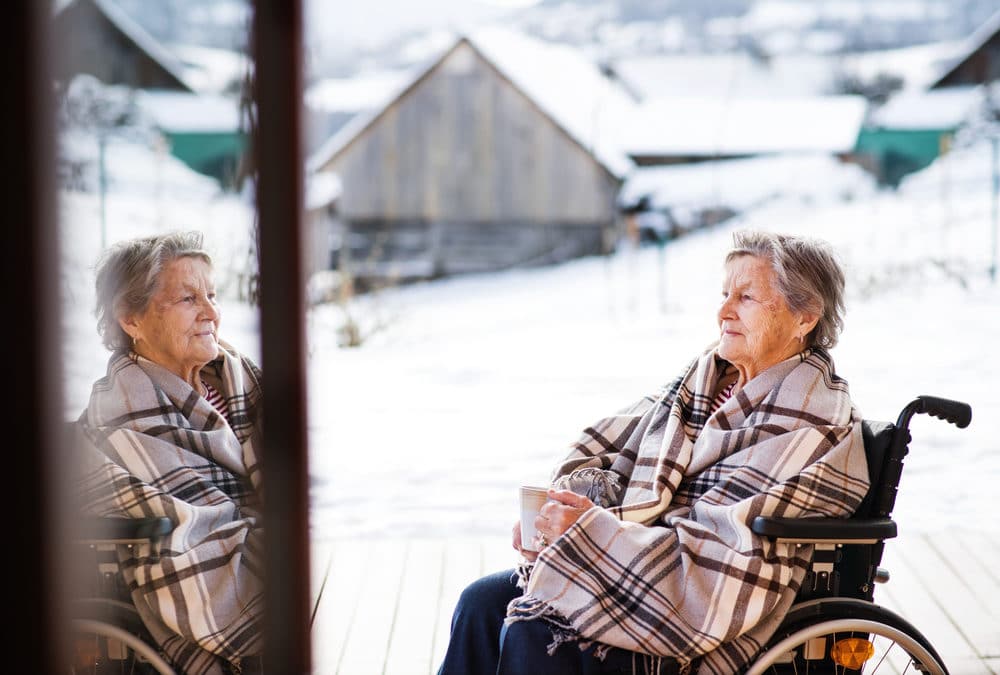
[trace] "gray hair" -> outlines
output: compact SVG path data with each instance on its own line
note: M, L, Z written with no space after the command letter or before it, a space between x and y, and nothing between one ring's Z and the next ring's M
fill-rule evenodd
M97 329L105 346L114 353L129 351L133 339L120 327L119 318L142 313L146 310L157 287L161 272L171 262L182 257L197 257L212 265L211 257L203 248L203 236L200 232L191 231L164 234L138 238L117 243L105 252L98 263L96 281L96 303Z
M738 256L749 255L769 261L775 273L778 292L782 295L791 311L798 313L811 313L820 316L817 324L807 337L807 346L829 348L836 345L844 323L845 301L845 275L829 244L820 240L797 236L758 231L739 231L733 235L733 247L726 256L726 264Z

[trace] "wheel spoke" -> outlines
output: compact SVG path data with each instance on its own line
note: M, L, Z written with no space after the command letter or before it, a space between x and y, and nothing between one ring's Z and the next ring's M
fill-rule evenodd
M886 659L889 653L893 647L896 643L890 640L888 646L882 654L880 658L873 667L870 672L874 672L878 670Z

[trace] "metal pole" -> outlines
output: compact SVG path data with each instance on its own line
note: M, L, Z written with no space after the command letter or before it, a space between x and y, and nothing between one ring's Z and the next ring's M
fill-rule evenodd
M658 250L658 271L660 307L661 312L665 313L667 309L666 276L666 249L667 243L665 234L659 236L657 244Z
M98 130L99 159L99 203L100 207L101 247L102 253L107 247L106 201L107 188L106 155L107 138L106 133L102 130Z
M990 269L991 282L996 283L998 262L998 229L1000 225L1000 193L1000 136L995 135L991 138L992 152L992 206L991 210L992 220L992 234L991 251L992 259Z
M257 173L257 206L260 237L260 283L262 368L264 375L263 469L265 489L266 586L265 673L304 675L311 672L310 607L310 545L308 459L306 404L305 273L302 259L304 171L302 143L302 0L255 0L253 22L254 96L259 118L253 139Z

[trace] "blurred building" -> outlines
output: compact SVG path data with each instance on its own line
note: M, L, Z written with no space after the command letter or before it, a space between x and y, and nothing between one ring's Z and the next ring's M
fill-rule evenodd
M91 75L105 85L114 85L134 90L133 98L137 107L163 137L164 143L169 152L198 172L216 178L223 188L238 188L238 167L246 145L245 133L240 121L238 86L248 67L245 57L225 50L182 46L180 54L160 42L111 0L70 0L58 7L53 17L53 33L62 45L54 68L57 81L66 86L75 76Z
M1000 78L1000 10L998 10L965 41L956 58L946 66L931 88L939 88L962 85L987 84Z
M890 96L886 101L872 110L858 141L858 151L883 184L897 187L905 176L924 168L949 150L957 133L978 115L988 95L987 85L1000 78L1000 10L964 40L949 47L950 57L923 66L924 73L917 86L908 86Z
M198 172L216 178L223 187L233 189L239 188L239 163L246 146L246 135L240 122L239 102L235 97L215 94L157 90L137 91L135 98L137 106L163 136L170 153Z
M628 156L639 166L669 165L712 160L795 154L823 153L847 159L853 152L869 105L863 97L846 95L792 98L663 96L644 101L636 110L629 124L622 130L621 143Z
M53 68L58 81L67 82L75 75L82 73L92 75L105 84L124 85L134 88L153 88L192 92L193 88L185 80L182 63L141 26L110 0L72 0L59 8L53 18L52 34L60 44L59 57Z
M349 264L357 277L421 278L555 262L606 251L618 225L616 194L632 163L617 144L619 132L635 101L578 50L545 43L503 30L492 29L457 38L447 50L400 88L383 106L352 119L311 156L310 170L338 174L342 185L337 212L344 228L337 264Z
M857 154L868 159L867 163L882 183L894 187L907 175L924 168L949 149L956 133L975 113L982 100L982 86L964 85L935 89L900 92L874 111L859 136Z

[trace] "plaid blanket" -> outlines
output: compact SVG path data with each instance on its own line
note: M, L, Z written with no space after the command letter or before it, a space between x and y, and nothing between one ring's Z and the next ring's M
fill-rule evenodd
M598 655L612 646L678 661L686 672L739 673L774 631L789 608L808 568L812 547L774 544L750 532L749 525L757 515L798 517L850 515L866 493L868 481L859 415L826 350L807 351L760 373L710 415L717 382L735 370L711 348L692 363L685 373L658 394L588 428L555 474L555 485L572 485L574 477L597 473L606 477L597 493L611 493L610 504L589 509L569 530L541 552L536 562L521 572L526 594L509 604L507 622L542 618L550 624L554 638L550 651L565 642L598 643Z
M222 342L219 358L203 367L202 378L224 395L230 414L229 424L211 405L178 376L134 354L111 356L106 373L93 387L89 404L77 423L81 466L78 496L86 513L135 517L168 516L176 529L157 546L119 547L118 556L133 601L147 627L179 671L186 673L223 673L245 656L261 652L262 582L261 478L258 464L259 432L260 371L253 363Z

